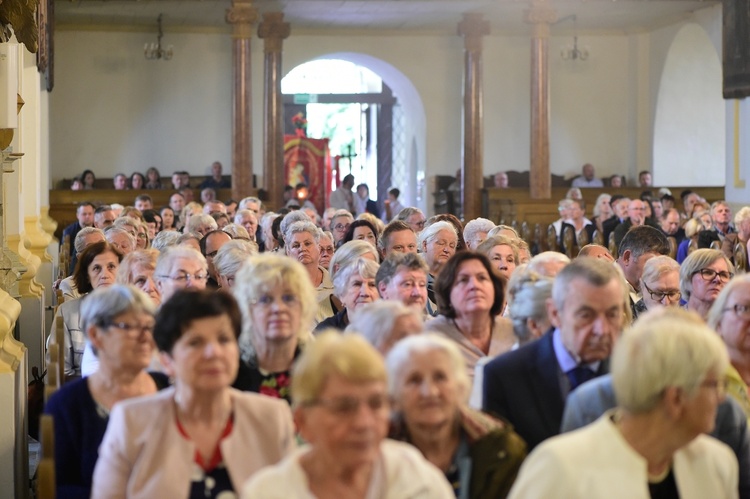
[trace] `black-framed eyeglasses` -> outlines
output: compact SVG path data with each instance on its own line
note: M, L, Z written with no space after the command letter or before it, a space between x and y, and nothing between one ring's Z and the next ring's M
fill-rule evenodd
M672 302L679 300L681 296L681 292L679 290L663 291L653 290L644 283L643 284L646 290L649 294L652 300L660 302L666 297Z
M351 224L350 223L344 224L339 223L334 226L335 231L344 232L348 230Z
M695 273L699 273L704 280L709 282L713 280L718 276L720 281L724 283L728 282L734 275L733 273L726 271L720 271L718 272L712 269L705 268Z
M729 311L733 311L737 317L744 319L750 319L750 305L736 304L734 306L721 309L725 312Z

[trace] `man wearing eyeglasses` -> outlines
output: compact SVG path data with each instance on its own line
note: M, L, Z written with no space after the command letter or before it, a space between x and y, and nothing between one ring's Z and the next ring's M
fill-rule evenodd
M208 267L205 257L199 252L192 248L184 246L175 246L161 253L158 258L154 274L156 278L156 283L162 299L162 303L166 302L176 291L183 289L191 289L200 290L205 289L208 276Z
M348 210L340 209L335 212L331 219L331 231L334 237L334 246L338 247L339 243L344 237L354 219L352 215Z
M665 255L669 253L669 244L662 231L646 225L632 227L623 238L619 248L619 256L616 262L620 267L629 286L629 296L633 322L637 317L639 312L635 305L643 297L640 283L644 267L647 261L659 255Z

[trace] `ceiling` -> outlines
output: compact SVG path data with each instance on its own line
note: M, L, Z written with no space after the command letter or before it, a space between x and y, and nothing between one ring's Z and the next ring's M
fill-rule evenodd
M404 30L418 32L455 32L457 23L464 12L478 12L484 14L494 33L528 32L528 26L523 23L523 11L529 8L529 2L522 0L256 0L255 4L261 12L282 10L294 29L359 30ZM225 19L225 11L231 4L230 0L58 0L54 3L57 26L114 26L142 28L155 27L158 15L162 12L165 30L210 27L228 29ZM692 1L682 0L551 0L561 20L555 31L568 34L573 31L634 32L649 30L684 19L696 10L720 4L719 0Z

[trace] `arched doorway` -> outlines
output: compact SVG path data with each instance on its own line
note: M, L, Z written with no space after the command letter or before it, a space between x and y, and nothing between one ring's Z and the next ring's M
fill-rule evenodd
M397 69L381 60L363 54L349 53L336 53L325 55L292 68L282 80L285 108L285 128L291 126L291 117L303 110L308 118L308 135L312 137L317 134L330 133L342 128L347 132L340 136L331 136L331 155L341 155L341 174L347 174L351 165L357 182L364 182L371 186L371 198L376 198L372 185L377 185L377 200L382 204L390 187L395 186L401 190L401 202L405 205L424 205L425 153L425 115L421 99L412 83ZM314 121L329 119L328 123ZM334 106L324 110L320 106Z

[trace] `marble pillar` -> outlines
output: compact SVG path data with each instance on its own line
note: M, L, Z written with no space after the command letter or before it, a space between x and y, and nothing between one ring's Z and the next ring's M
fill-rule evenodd
M232 6L226 12L226 21L232 25L233 75L233 119L232 142L232 198L238 200L249 195L253 188L252 145L251 86L251 39L254 25L257 20L258 13L251 0L232 0Z
M481 190L483 186L483 118L482 111L483 107L482 80L482 37L488 35L490 31L489 22L484 21L481 14L466 13L458 26L458 34L464 38L464 70L463 121L462 194L463 218L467 221L481 216Z
M551 199L550 153L549 148L549 92L548 69L548 44L550 33L550 25L557 21L557 14L548 0L533 0L531 8L525 12L526 21L532 25L531 58L531 139L530 194L532 199Z
M283 40L290 35L290 24L283 21L284 14L280 12L263 13L263 19L258 28L258 37L264 40L264 168L264 186L268 196L267 201L270 209L280 209L283 205L283 189L285 185L284 162L284 131L283 120L284 112L281 92L282 66L282 52Z

